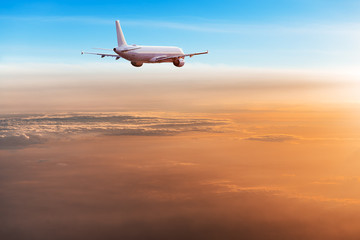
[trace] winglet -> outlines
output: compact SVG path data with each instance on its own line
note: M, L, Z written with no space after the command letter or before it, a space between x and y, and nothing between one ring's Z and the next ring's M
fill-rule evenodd
M127 45L126 41L124 37L124 35L121 28L119 21L117 21L119 20L115 21L116 25L117 36L118 46Z

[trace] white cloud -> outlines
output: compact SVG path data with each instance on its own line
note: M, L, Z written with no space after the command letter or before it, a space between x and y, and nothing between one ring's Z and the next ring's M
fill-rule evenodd
M225 121L191 117L190 118L182 116L162 117L155 115L128 114L114 113L61 113L57 114L18 114L14 115L8 114L0 115L0 120L3 126L0 133L0 145L4 145L3 148L19 148L34 144L39 144L44 142L51 137L55 137L59 138L86 135L111 135L115 136L120 135L151 136L165 136L194 131L199 132L216 132L216 127L220 127L228 123ZM178 165L187 165L187 163L181 163Z

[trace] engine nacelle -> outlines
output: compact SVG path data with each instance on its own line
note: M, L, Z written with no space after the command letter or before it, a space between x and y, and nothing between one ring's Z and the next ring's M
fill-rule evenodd
M182 58L178 58L174 60L173 63L176 67L180 67L184 66L185 62L186 61Z
M131 64L135 67L140 67L144 64L141 62L131 62Z

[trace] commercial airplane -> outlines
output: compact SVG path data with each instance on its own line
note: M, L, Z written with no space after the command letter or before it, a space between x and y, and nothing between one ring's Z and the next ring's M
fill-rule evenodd
M188 54L184 54L183 50L179 47L159 46L145 46L131 45L127 45L125 38L120 25L119 20L115 21L117 34L117 38L118 46L112 49L116 54L97 53L87 52L81 52L81 54L92 54L101 56L102 58L107 57L113 57L117 60L123 58L131 62L132 65L136 67L141 67L145 63L153 63L172 62L175 66L180 67L184 66L185 62L184 58L188 56L191 57L196 55L207 54L209 51ZM104 50L113 51L110 49L101 49Z

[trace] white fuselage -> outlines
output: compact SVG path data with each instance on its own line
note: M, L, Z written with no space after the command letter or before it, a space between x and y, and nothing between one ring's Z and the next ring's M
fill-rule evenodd
M161 57L167 57L183 55L184 53L181 48L177 47L159 46L144 46L132 45L129 45L125 46L121 46L114 48L114 52L116 53L123 58L128 60L132 62L147 63L154 63L156 58ZM163 62L173 62L173 60L171 59L167 59L162 61ZM130 47L134 49L134 50L125 51Z

